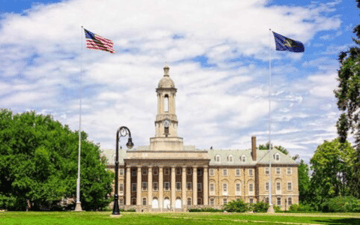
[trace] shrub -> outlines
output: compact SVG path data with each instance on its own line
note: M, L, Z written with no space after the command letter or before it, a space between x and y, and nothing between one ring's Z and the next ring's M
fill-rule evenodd
M289 208L289 211L292 212L313 212L314 210L315 209L311 206L307 204L299 204L301 205L296 204L292 204Z
M360 201L356 198L351 196L347 196L343 197L344 196L339 196L337 197L328 199L322 204L321 205L321 210L324 212L360 212Z
M235 201L231 201L226 204L223 208L224 211L231 212L246 212L251 210L251 208L248 203L246 203L241 199L239 199Z
M267 212L268 208L269 208L269 204L264 202L259 202L255 204L253 204L250 206L252 211L257 212Z
M223 210L221 209L207 208L203 208L201 209L189 209L189 212L223 212Z
M282 212L281 207L276 205L273 205L274 211L277 212Z

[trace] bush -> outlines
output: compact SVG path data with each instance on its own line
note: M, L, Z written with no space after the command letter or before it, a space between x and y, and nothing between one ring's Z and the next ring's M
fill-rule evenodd
M223 210L221 209L207 208L203 208L201 209L189 209L189 212L223 212Z
M122 212L136 212L136 210L132 208L127 210L123 209L124 208L119 208L119 211Z
M324 212L360 212L360 200L357 199L357 198L350 196L346 196L344 197L340 196L334 198L328 199L322 204L321 205L321 210Z
M289 211L292 212L313 212L314 210L315 209L311 206L307 204L293 204L289 207Z
M255 212L267 212L268 208L269 208L269 204L264 202L259 202L255 204L251 204L250 207L250 209Z
M274 211L277 212L282 212L281 207L276 205L273 205Z
M223 208L224 211L231 212L246 212L251 210L251 208L248 203L246 203L241 199L239 199L235 201L231 201L226 204Z

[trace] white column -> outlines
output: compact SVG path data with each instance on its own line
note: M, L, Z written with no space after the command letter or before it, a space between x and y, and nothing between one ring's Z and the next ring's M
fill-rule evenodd
M137 170L137 205L141 205L141 167L138 167Z
M171 168L171 202L172 210L175 210L175 184L176 180L175 177L176 175L175 170L175 166L174 166L172 167Z
M126 168L126 205L129 206L131 205L131 168L132 167L128 166Z
M203 203L204 205L208 205L208 167L206 166L202 169L204 170L203 181L204 199Z
M193 168L193 205L196 206L197 204L197 168L195 165Z
M159 188L159 206L161 211L163 211L163 167L159 167L159 186L158 184Z
M182 206L184 209L187 203L186 194L186 167L184 167L186 166L182 167Z
M152 204L152 188L153 190L152 183L152 168L150 165L148 168L148 205L151 206Z

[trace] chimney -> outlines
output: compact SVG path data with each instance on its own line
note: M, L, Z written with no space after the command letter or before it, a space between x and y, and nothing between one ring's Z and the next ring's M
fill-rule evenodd
M252 136L251 140L252 144L251 142L251 147L252 157L253 161L256 161L257 159L256 142L256 136Z

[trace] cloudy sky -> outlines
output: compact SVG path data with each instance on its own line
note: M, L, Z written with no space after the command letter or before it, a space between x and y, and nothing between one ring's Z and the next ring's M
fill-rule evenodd
M83 103L82 126L93 142L100 143L102 148L114 148L116 129L121 126L128 126L132 132L135 145L146 145L155 132L156 98L155 88L163 75L164 61L170 66L170 75L178 89L176 102L179 125L178 132L184 139L185 144L206 150L212 146L216 149L249 149L251 136L256 134L259 144L268 142L269 105L268 101L269 75L269 50L272 51L272 138L275 145L281 145L290 150L291 155L299 154L302 159L309 160L317 146L325 140L331 140L336 137L335 124L339 114L333 92L337 85L338 53L352 45L352 30L359 20L359 13L354 0L315 1L307 0L254 0L250 1L226 0L221 1L199 0L195 1L135 0L129 1L109 0L105 1L85 0L51 1L0 0L0 108L9 108L18 113L30 110L43 114L51 114L54 118L76 130L79 125L79 82L81 67L83 80ZM84 36L81 26L95 33L114 41L116 54L85 49ZM274 40L269 32L269 28L278 33L303 42L305 46L305 53L275 52Z

